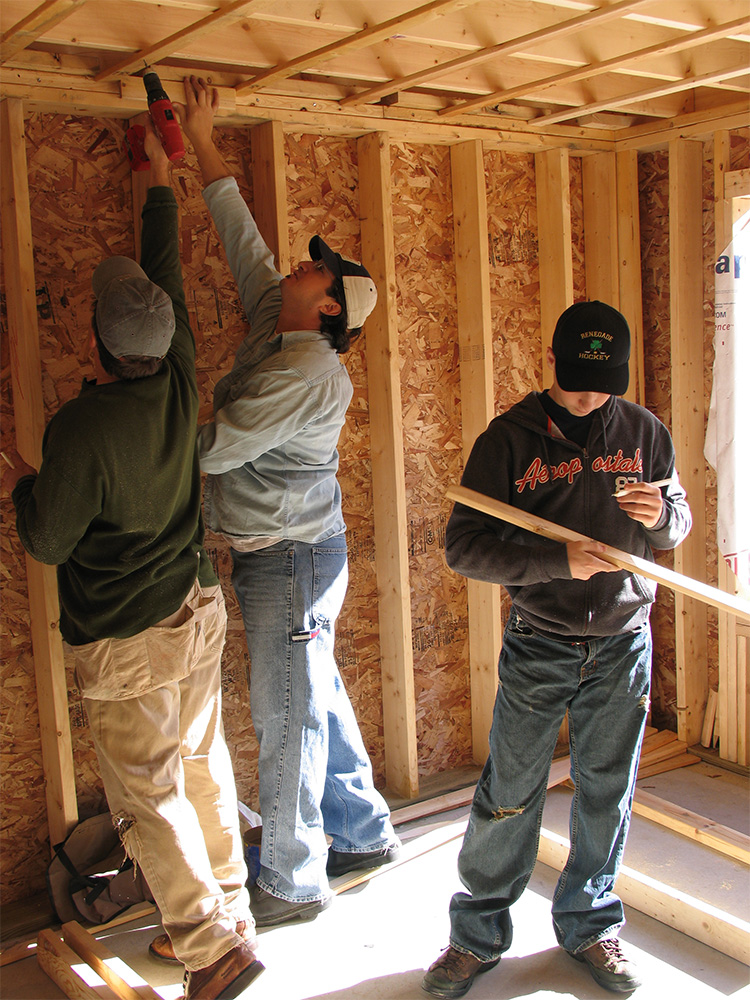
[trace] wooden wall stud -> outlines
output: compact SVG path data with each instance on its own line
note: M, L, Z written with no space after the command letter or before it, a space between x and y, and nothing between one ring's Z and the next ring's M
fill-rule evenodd
M366 349L370 420L375 543L380 632L386 778L387 788L405 798L414 798L418 793L418 771L407 530L403 427L400 380L391 189L390 145L386 133L371 133L358 139L362 257L378 288L378 302L366 325Z
M0 103L0 178L2 182L1 209L4 247L3 255L7 302L9 352L11 366L17 447L24 460L38 469L41 459L41 447L44 424L34 268L23 108L21 100L7 99ZM78 816L65 669L59 625L59 608L55 568L37 562L27 555L26 560L32 642L40 726L42 760L45 777L48 823L52 846L63 840L78 821Z
M469 141L451 146L451 165L454 224L458 325L460 358L463 453L465 462L477 437L483 432L494 415L493 354L489 282L489 260L487 222L487 205L482 143ZM467 580L473 760L481 764L486 760L497 682L497 660L502 642L500 588L496 585Z
M675 139L669 143L669 208L672 389L672 423L678 471L692 511L693 523L690 535L675 551L675 570L696 580L705 580L706 560L704 427L703 330L702 143L693 140ZM677 672L677 720L679 737L692 745L700 741L708 692L707 619L705 606L678 593L675 598L675 617Z

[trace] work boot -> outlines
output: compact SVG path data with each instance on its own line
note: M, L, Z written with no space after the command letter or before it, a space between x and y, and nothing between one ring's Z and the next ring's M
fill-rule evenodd
M422 989L433 996L441 998L456 998L464 996L470 988L476 976L490 970L498 964L500 958L487 962L483 962L472 955L463 953L450 946L429 968L423 979Z
M627 993L636 990L642 983L634 964L625 956L618 938L609 938L600 941L587 949L572 956L577 960L586 963L593 978L599 985L613 992Z
M365 870L392 863L398 860L400 855L400 846L397 842L384 848L368 852L339 852L329 847L326 870L329 877L335 877L356 870Z
M320 900L293 902L274 896L256 885L252 885L250 889L250 903L256 927L277 926L288 923L315 919L319 913L330 905L332 897Z
M166 932L152 939L149 945L149 952L151 956L166 962L181 964L175 953L171 940ZM252 943L255 938L254 929L247 921L238 921L236 924L236 933L246 941Z
M234 1000L266 969L257 958L250 944L243 943L237 946L206 968L190 972L186 971L184 979L184 1000Z

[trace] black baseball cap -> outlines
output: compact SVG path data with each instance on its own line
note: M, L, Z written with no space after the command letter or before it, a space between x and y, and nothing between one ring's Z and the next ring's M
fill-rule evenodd
M558 385L565 391L585 391L605 393L620 396L627 391L629 379L630 333L628 323L620 312L611 306L599 301L581 301L566 309L559 318L552 338L552 350L555 356L555 374Z
M309 253L313 261L323 260L324 264L334 275L343 287L347 316L347 329L352 330L359 330L375 306L377 299L377 290L373 280L368 271L358 262L346 258L331 250L321 237L316 235L309 241Z

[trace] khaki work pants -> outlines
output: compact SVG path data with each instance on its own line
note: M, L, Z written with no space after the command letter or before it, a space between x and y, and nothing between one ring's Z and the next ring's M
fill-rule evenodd
M128 854L141 866L178 957L190 972L207 967L242 941L236 932L236 922L245 921L252 927L233 772L221 721L220 663L226 629L226 611L219 587L203 592L196 583L177 615L127 640L108 639L75 648L76 666L111 814Z

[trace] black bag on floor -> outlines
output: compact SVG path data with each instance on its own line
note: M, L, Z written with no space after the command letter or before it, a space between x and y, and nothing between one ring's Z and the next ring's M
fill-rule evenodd
M61 923L83 919L91 924L105 923L139 902L154 900L141 872L126 855L108 812L85 820L76 826L64 842L53 847L55 854L47 873L47 885L51 901Z

